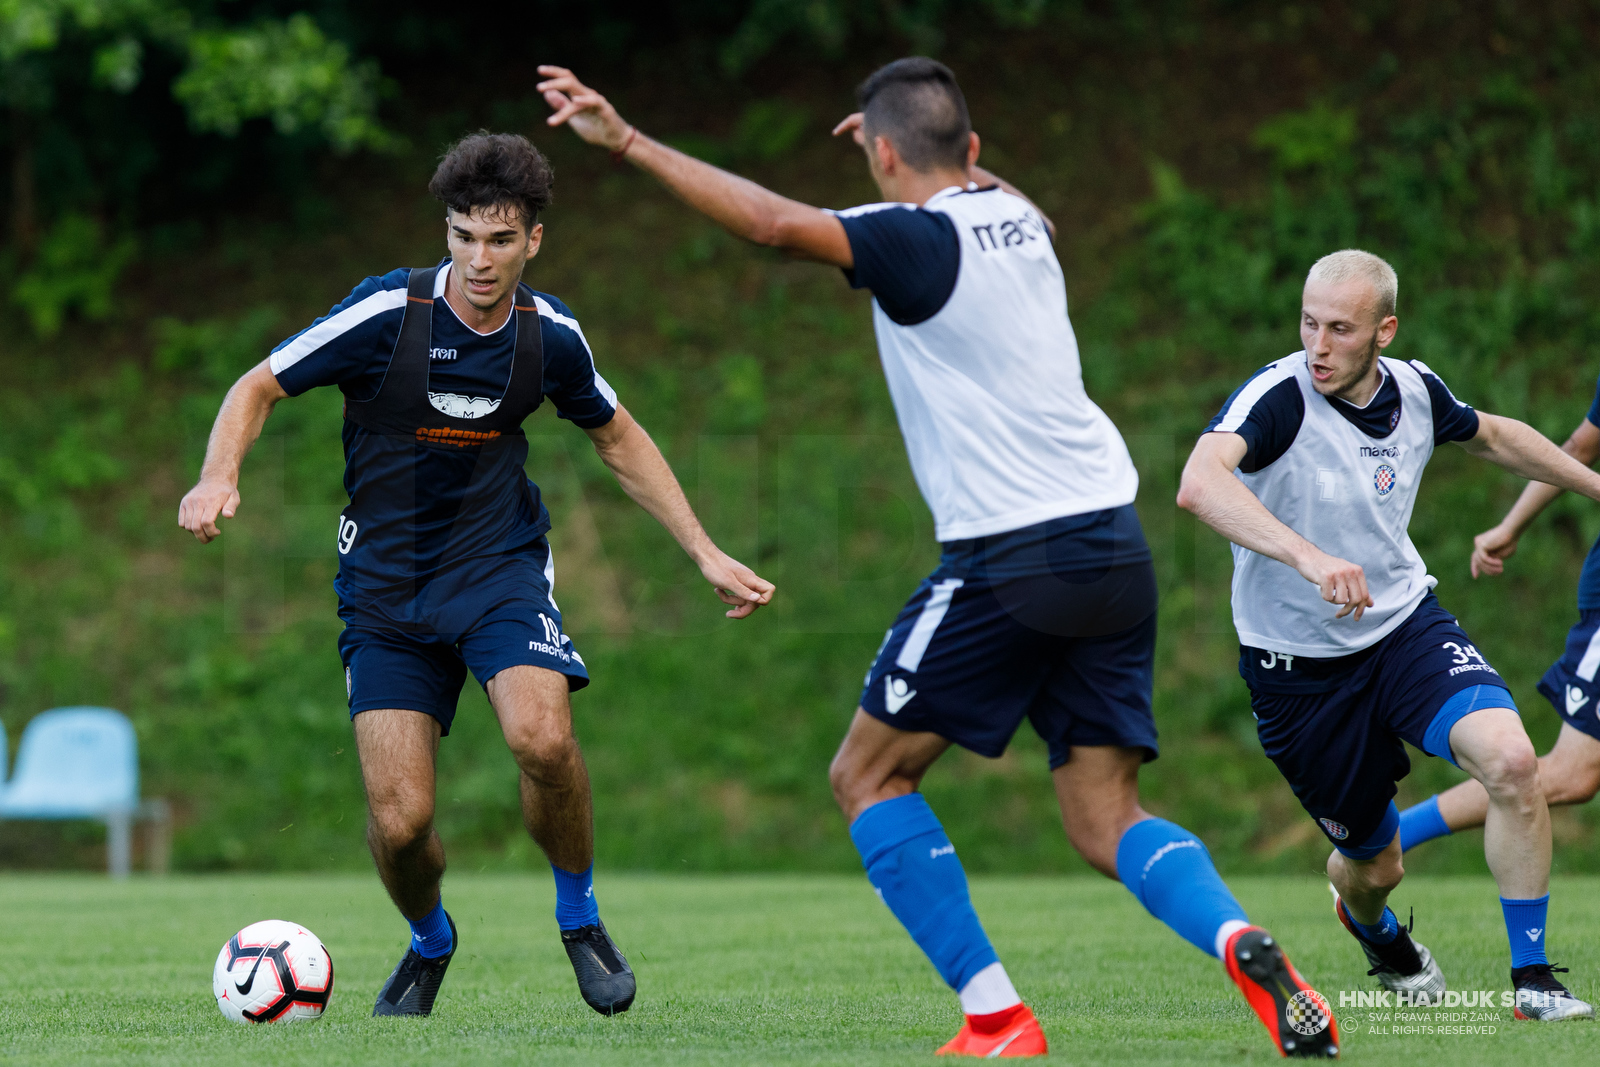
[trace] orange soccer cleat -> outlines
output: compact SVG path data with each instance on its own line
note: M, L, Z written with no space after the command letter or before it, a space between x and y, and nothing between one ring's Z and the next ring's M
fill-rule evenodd
M937 1051L938 1055L958 1055L990 1058L1039 1056L1048 1054L1047 1040L1036 1018L1026 1005L1020 1003L1011 1008L985 1015L968 1015L964 1025L954 1038Z
M1227 941L1224 961L1229 974L1266 1028L1282 1055L1309 1058L1337 1058L1339 1053L1337 1025L1332 1010L1324 998L1305 983L1271 935L1261 927L1249 926L1235 932Z

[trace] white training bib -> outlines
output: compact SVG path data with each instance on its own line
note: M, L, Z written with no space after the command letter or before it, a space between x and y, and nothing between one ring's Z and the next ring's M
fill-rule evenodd
M1064 279L1042 219L1028 202L997 189L966 191L953 187L928 199L923 209L949 216L959 237L961 259L956 284L946 304L928 320L909 326L895 324L874 301L874 322L882 362L916 480L935 517L937 538L943 543L1015 530L1055 518L1129 504L1136 498L1138 478L1124 441L1108 417L1089 399L1083 387L1078 348L1068 315Z
M1318 588L1285 563L1233 545L1232 611L1241 644L1293 655L1323 658L1342 656L1367 648L1401 625L1436 583L1409 537L1408 529L1422 473L1435 446L1431 395L1420 373L1407 362L1380 357L1383 368L1394 378L1402 399L1397 424L1386 438L1372 438L1355 426L1314 389L1304 351L1272 364L1249 383L1236 406L1213 428L1232 433L1248 413L1250 399L1291 377L1300 384L1305 414L1297 436L1286 452L1259 472L1237 475L1275 517L1326 553L1361 565L1374 603L1357 622L1351 614L1336 620L1339 606L1323 601Z

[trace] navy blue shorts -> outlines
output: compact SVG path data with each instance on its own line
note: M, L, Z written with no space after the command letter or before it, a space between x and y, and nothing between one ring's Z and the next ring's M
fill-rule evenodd
M1549 700L1566 723L1600 741L1600 684L1595 680L1600 667L1600 609L1581 611L1580 621L1569 631L1565 652L1547 671L1538 685L1538 691Z
M433 611L420 611L403 626L392 625L341 604L341 613L347 624L338 641L344 665L351 718L363 711L386 708L415 710L435 717L447 736L468 670L483 687L500 671L519 665L539 666L566 675L570 690L582 689L589 681L586 665L561 628L561 616L550 594L549 546L541 541L532 554L525 551L507 559L499 574L480 584L475 604L464 604L459 597ZM426 624L430 615L448 626L440 630Z
M1455 619L1429 593L1401 626L1367 650L1329 661L1294 656L1286 668L1282 658L1259 649L1242 649L1241 673L1251 685L1251 699L1261 743L1302 804L1336 848L1356 858L1370 858L1389 843L1371 840L1384 824L1398 783L1411 769L1402 741L1454 763L1449 744L1450 729L1467 713L1489 707L1515 707L1505 682L1480 654Z
M1151 706L1156 620L1156 581L1136 515L1131 506L1059 520L977 542L948 544L939 568L919 586L890 629L867 676L859 705L867 714L899 730L932 732L985 757L999 757L1026 716L1047 745L1052 769L1068 761L1071 746L1118 746L1144 749L1148 760L1159 752Z

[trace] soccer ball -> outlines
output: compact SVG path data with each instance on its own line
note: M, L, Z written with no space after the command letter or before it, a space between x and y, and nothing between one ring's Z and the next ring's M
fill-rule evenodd
M244 927L223 946L214 966L213 991L222 1015L232 1021L242 1023L270 1023L319 1018L327 1007L333 990L333 964L327 949L315 935L297 924L278 920L266 920Z

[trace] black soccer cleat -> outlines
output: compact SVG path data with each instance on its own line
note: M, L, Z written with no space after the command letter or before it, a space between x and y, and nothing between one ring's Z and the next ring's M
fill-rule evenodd
M459 945L455 923L446 912L452 935L452 950L442 956L430 959L422 956L409 946L405 954L379 993L372 1016L430 1016L437 995L450 962Z
M1555 968L1545 962L1511 969L1511 977L1516 999L1513 1015L1516 1019L1526 1021L1561 1021L1569 1019L1592 1018L1595 1012L1592 1006L1574 996L1552 972L1566 973L1567 968Z
M1393 941L1383 944L1369 942L1354 925L1342 901L1334 890L1336 916L1349 933L1358 941L1369 964L1368 977L1377 977L1383 988L1399 993L1426 994L1433 1005L1439 1004L1447 988L1445 976L1429 950L1410 936L1415 918L1401 926Z
M628 1010L636 996L636 979L625 958L607 932L602 922L561 931L561 939L574 969L581 994L586 1003L598 1013L611 1016Z

